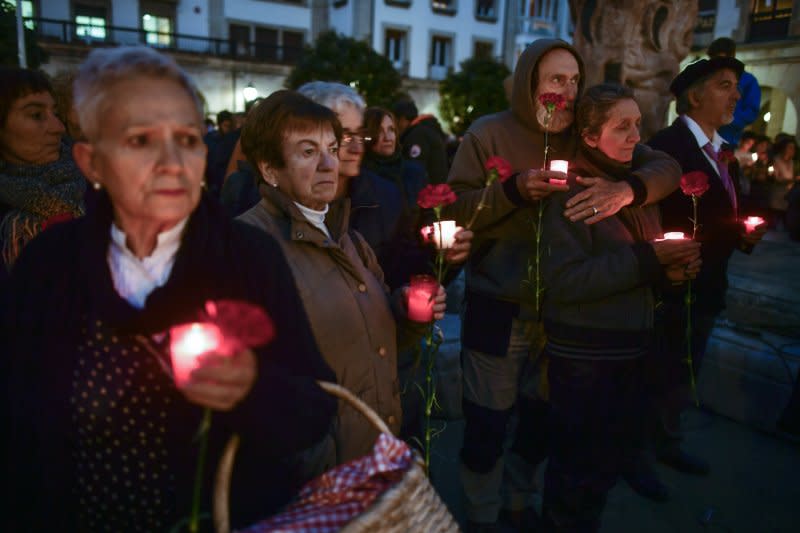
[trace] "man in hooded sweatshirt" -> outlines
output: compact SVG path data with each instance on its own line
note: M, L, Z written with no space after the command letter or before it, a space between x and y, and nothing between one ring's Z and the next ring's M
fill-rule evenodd
M506 462L507 508L513 517L527 523L531 518L530 493L535 466L545 457L542 435L545 430L546 403L520 388L530 388L532 378L522 379L524 369L533 361L544 341L528 272L534 256L537 207L551 192L566 190L567 186L548 183L549 178L565 178L562 173L542 170L545 149L544 108L538 98L545 93L557 93L566 99L566 109L554 111L548 123L549 160L572 160L580 138L573 126L575 101L583 90L584 67L577 51L563 40L541 39L531 44L520 57L514 75L510 109L478 119L464 136L447 180L459 197L446 213L462 226L472 218L486 188L486 161L494 155L508 160L515 174L504 182L495 181L487 189L483 207L471 228L475 233L471 255L466 268L465 308L462 325L463 404L466 426L460 460L469 531L496 531L502 500L504 442L509 421L516 405L519 430ZM612 215L624 206L657 202L677 188L681 170L671 157L642 145L635 150L631 174L625 181L613 182L593 177L577 178L585 190L571 198L564 214L574 222L592 224Z

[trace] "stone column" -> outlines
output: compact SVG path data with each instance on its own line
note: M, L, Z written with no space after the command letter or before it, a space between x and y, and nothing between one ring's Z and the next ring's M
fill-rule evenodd
M311 11L311 18L310 41L313 44L316 40L318 35L330 29L329 16L329 11L328 2L325 0L309 0Z

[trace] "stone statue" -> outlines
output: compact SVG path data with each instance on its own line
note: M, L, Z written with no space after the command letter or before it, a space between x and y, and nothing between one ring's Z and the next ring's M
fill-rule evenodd
M571 8L575 18L575 30L573 43L583 58L586 68L586 87L605 82L617 82L631 87L634 91L642 113L641 137L645 141L666 125L667 112L670 99L669 84L679 71L679 63L689 53L698 11L698 0L571 0Z

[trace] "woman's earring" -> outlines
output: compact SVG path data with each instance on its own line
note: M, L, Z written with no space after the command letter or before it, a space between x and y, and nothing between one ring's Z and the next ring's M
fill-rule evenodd
M100 183L98 182L93 182L92 185L93 189L97 191L101 190L102 187Z
M275 188L277 188L278 187L278 183L276 182L272 182L271 185Z

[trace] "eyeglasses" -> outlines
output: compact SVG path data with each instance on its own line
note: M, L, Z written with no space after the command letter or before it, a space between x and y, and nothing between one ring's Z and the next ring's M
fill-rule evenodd
M350 133L345 133L342 138L341 142L341 146L348 146L352 144L358 144L362 145L368 143L372 141L371 137L362 134Z

